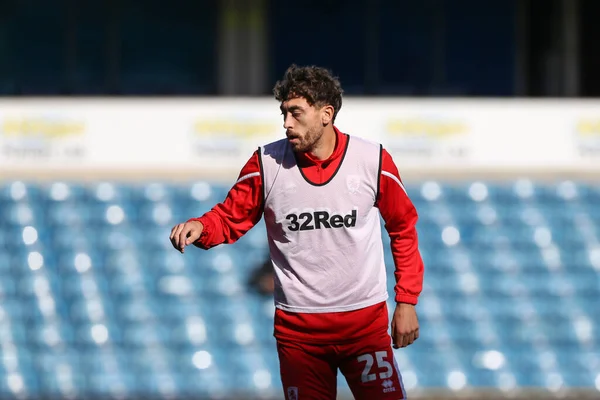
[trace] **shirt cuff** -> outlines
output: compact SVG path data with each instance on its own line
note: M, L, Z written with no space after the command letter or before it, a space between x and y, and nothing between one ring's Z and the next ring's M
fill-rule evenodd
M395 299L396 303L403 303L415 305L418 303L418 297L416 296L404 294L396 294Z
M209 236L210 230L210 223L209 218L202 217L189 219L187 222L196 221L202 223L203 227L202 233L197 241L192 244L199 248L206 250L211 247L207 244L207 240Z

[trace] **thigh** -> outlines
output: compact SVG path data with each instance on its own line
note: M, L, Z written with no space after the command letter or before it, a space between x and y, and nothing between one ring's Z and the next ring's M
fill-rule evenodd
M284 393L286 400L335 400L337 393L337 368L327 347L321 346L277 342L277 346L280 365L280 370Z
M391 400L406 399L406 394L403 385L401 375L394 357L390 336L385 332L366 338L359 342L338 347L342 356L340 367L356 400Z

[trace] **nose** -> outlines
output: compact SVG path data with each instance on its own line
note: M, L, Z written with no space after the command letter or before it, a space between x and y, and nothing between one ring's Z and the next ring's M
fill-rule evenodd
M290 112L284 115L284 121L283 128L287 130L293 127L293 118Z

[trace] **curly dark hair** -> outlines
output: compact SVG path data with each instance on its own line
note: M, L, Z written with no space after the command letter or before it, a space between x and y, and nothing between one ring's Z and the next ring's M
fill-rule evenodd
M331 105L334 109L334 113L332 121L334 121L342 105L342 95L343 91L338 78L333 76L331 72L325 68L314 66L299 66L292 64L286 71L282 80L277 81L273 89L273 93L278 101L282 102L293 98L302 97L311 105L316 105L320 107L327 105Z

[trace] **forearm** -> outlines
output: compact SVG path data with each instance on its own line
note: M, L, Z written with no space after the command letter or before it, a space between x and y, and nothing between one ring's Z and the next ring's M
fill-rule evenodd
M395 267L394 275L396 280L395 291L395 301L401 303L416 304L422 289L424 267L418 246L418 239L416 225L418 218L418 214L403 185L396 166L388 153L384 150L382 157L382 173L380 177L380 190L377 203L385 223L385 227L389 235L391 250Z
M414 225L417 219L416 211L410 215L405 215L404 218L408 223L399 229L395 229L391 227L388 231L390 235L390 244L394 261L395 269L394 274L396 282L395 289L395 301L400 303L417 304L418 298L422 289L424 266L418 247L418 241L417 232Z
M203 230L199 239L193 244L197 247L204 249L208 249L221 244L230 244L235 242L254 226L260 219L262 213L258 205L256 210L249 210L250 212L237 215L223 203L216 206L201 217L192 219L203 223Z
M224 201L216 205L209 211L200 217L191 219L199 221L203 224L203 230L201 236L194 244L198 248L208 249L221 244L227 244L234 243L259 222L262 215L262 200L263 196L259 162L256 152L240 172L238 179L228 193Z

